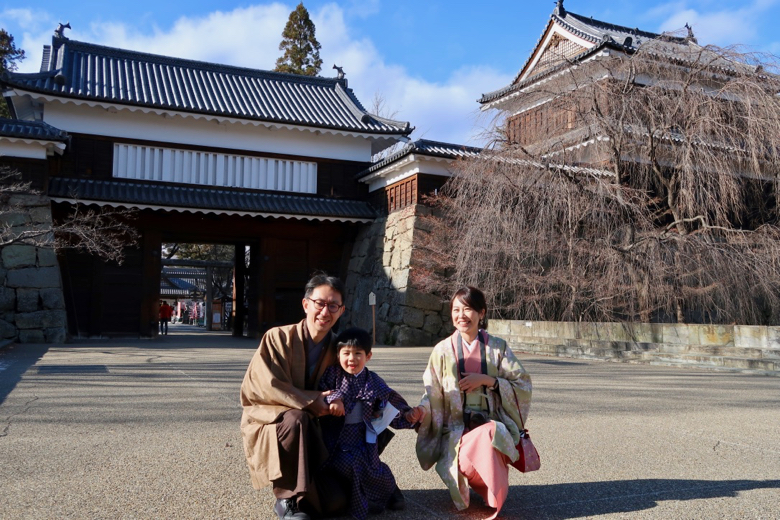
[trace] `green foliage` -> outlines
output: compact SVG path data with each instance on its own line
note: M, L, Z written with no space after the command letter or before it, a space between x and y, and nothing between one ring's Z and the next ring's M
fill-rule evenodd
M0 29L0 73L16 71L17 67L16 62L21 61L25 58L25 54L24 50L18 49L15 45L13 36L4 29ZM0 102L0 117L9 117L10 115L8 108L4 100Z
M284 54L278 59L274 70L278 72L312 76L317 75L321 69L322 61L319 55L320 44L315 37L315 25L311 20L308 12L301 2L295 10L291 12L287 23L282 34L283 38L279 46L279 50L283 50Z

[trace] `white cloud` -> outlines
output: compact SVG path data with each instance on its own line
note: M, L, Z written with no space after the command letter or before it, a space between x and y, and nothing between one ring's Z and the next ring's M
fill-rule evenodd
M376 92L383 96L389 109L397 112L394 118L411 122L417 129L413 136L465 144L477 144L473 137L481 131L475 124L479 110L477 100L481 94L507 85L513 77L485 67L465 67L436 82L427 81L410 73L402 64L388 62L370 39L352 39L348 19L359 23L356 13L346 13L342 7L329 3L310 13L317 27L317 37L322 45L323 76L332 77L336 74L331 68L335 64L343 67L350 85L368 110ZM197 60L270 70L281 53L277 48L291 8L278 2L210 13L203 16L182 16L169 28L154 27L149 33L126 21L99 22L77 21L72 32L65 33L72 39L122 48ZM24 35L24 46L30 56L22 71L31 72L38 68L42 46L49 43L54 24L47 22L46 30ZM374 2L369 2L366 14L376 7Z
M699 43L719 45L723 46L755 43L758 35L756 29L760 24L762 19L777 2L776 0L758 0L744 4L738 9L725 9L718 11L701 11L686 7L686 3L680 2L665 4L654 9L653 13L666 17L661 26L662 31L674 31L683 28L686 23L692 27Z

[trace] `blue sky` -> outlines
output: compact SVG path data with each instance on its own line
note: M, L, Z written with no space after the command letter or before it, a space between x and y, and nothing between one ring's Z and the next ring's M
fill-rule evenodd
M532 51L554 7L553 0L487 0L480 2L425 0L309 0L304 2L315 22L323 60L322 76L335 76L332 64L342 65L357 95L369 110L377 93L384 98L386 108L398 119L410 121L418 130L411 136L467 144L479 144L478 136L490 118L479 114L477 100L481 94L507 85ZM48 43L58 22L70 22L73 29L65 34L72 39L161 54L262 69L273 69L284 23L297 2L208 2L201 0L136 0L132 2L29 0L25 2L0 0L0 26L15 36L16 42L29 56L19 70L32 73L39 68L42 46ZM599 2L588 0L565 0L565 7L570 11L604 21L655 32L678 29L690 23L700 43L721 45L742 44L758 51L780 54L780 35L776 28L780 15L780 0L701 0L626 2Z

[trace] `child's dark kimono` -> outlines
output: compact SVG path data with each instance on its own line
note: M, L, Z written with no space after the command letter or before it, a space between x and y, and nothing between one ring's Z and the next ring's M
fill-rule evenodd
M384 508L397 485L389 467L380 461L376 442L368 443L366 439L366 424L389 403L399 410L399 414L390 424L394 429L410 428L414 427L403 416L411 408L399 394L387 386L382 378L366 369L356 376L347 373L338 365L333 365L326 370L320 381L319 390L334 390L325 399L329 404L338 399L343 401L345 412L343 417L327 416L320 419L323 437L330 456L325 465L351 481L351 493L350 514L359 520L365 520L369 510L369 502L378 508ZM362 411L355 410L356 406L362 407Z

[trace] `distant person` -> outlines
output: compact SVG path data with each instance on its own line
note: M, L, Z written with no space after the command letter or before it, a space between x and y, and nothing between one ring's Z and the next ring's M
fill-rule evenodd
M451 316L455 330L454 334L438 343L432 351L423 378L426 393L421 403L427 412L418 431L417 455L423 469L428 471L433 465L447 487L457 510L463 510L469 507L469 486L481 496L486 504L496 510L490 519L498 515L508 494L508 465L518 459L517 445L530 407L532 385L530 377L504 340L487 334L486 302L484 294L478 289L464 286L454 294L450 302Z
M159 311L160 329L160 333L167 335L168 331L168 325L173 313L173 309L167 302L163 301L160 306Z
M340 279L323 274L316 274L306 285L302 302L305 318L299 323L273 328L266 332L249 365L241 386L240 402L243 408L241 427L244 448L253 487L259 490L271 484L276 499L274 510L279 518L305 520L311 518L302 508L313 514L329 514L344 508L347 500L345 490L334 484L335 480L320 470L329 456L322 438L317 418L331 413L325 399L328 393L318 390L320 380L326 369L337 360L334 335L331 330L344 312L344 286Z
M329 367L320 380L319 389L331 391L324 399L329 405L331 417L322 417L321 422L324 441L330 455L325 465L351 483L350 515L358 520L365 520L369 512L377 513L385 509L399 510L404 508L405 500L389 467L380 460L377 439L378 430L371 419L382 419L383 415L388 415L389 425L396 429L411 428L426 414L424 407L411 408L400 394L391 389L380 376L368 370L365 366L372 356L372 342L369 333L359 328L350 328L339 334L336 340L338 363Z

